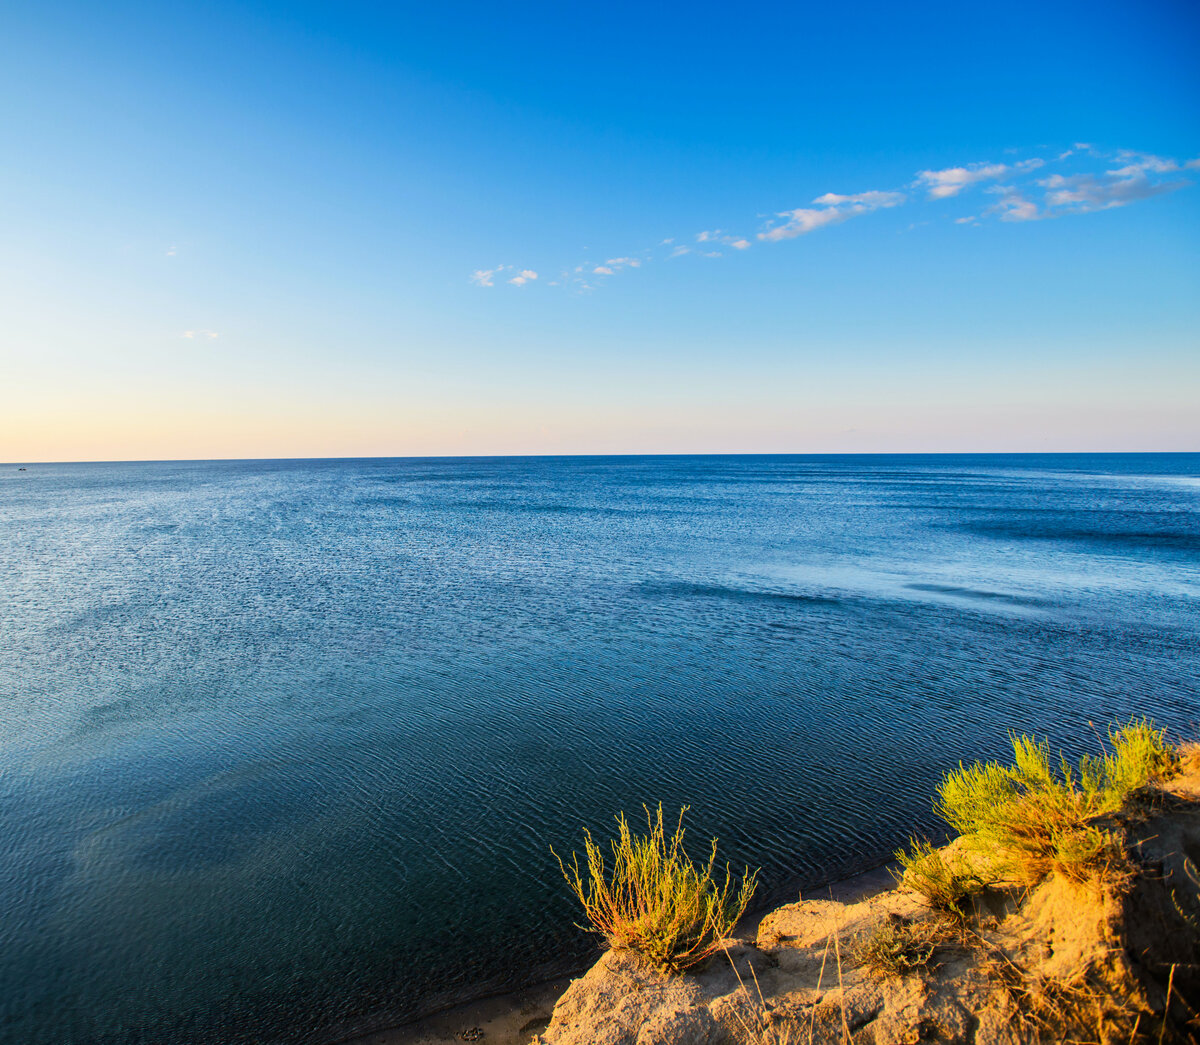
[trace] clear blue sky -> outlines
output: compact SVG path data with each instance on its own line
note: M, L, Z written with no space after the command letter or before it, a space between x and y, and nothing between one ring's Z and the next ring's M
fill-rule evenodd
M1190 2L827 5L47 3L9 4L0 15L0 460L574 452L1090 449L1200 449L1200 5Z

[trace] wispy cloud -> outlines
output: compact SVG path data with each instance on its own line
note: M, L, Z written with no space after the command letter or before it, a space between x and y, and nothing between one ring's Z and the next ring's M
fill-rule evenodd
M494 286L494 278L505 266L498 266L491 269L483 269L475 270L469 278L471 282L480 287L490 287Z
M1000 201L983 211L984 215L997 215L999 220L1007 222L1021 222L1038 220L1046 215L1038 210L1036 204L1028 199L1014 186L996 186L987 191L1000 195Z
M911 181L899 187L848 194L828 192L812 200L810 205L775 213L752 238L719 228L705 229L689 237L670 236L659 241L655 247L598 262L588 261L565 270L550 284L590 291L626 269L639 269L653 259L674 259L688 255L718 259L727 253L718 246L740 254L756 242L779 243L874 212L954 199L980 186L995 202L960 216L941 210L941 220L974 227L993 219L1009 223L1022 223L1110 209L1190 186L1189 172L1200 171L1200 157L1182 161L1130 150L1106 150L1082 141L1056 152L1042 147L1041 154L1006 162L981 161L916 172ZM496 279L514 273L506 282L520 287L537 278L535 271L504 265L474 271L469 280L479 286L492 287ZM929 223L929 219L908 221L910 231ZM1033 174L1050 165L1054 173ZM929 209L930 219L937 220L937 210Z
M180 336L183 338L191 340L206 340L217 339L220 335L218 332L208 329L185 330Z
M523 269L517 270L513 265L501 264L488 269L477 269L469 277L469 281L478 287L494 287L496 278L504 278L505 273L512 272L516 274L506 279L507 283L519 287L538 279L538 273L531 269Z
M1121 150L1112 158L1120 166L1097 173L1084 173L1069 175L1055 174L1038 182L1045 190L1045 203L1048 212L1083 213L1114 208L1186 187L1192 183L1184 178L1162 179L1162 175L1179 174L1187 170L1200 169L1200 158L1182 162L1150 154Z
M752 245L750 240L740 236L730 234L720 229L703 231L696 234L695 239L697 243L718 243L733 247L738 250L746 250Z
M1200 160L1188 161L1181 165L1175 160L1148 154L1123 150L1116 153L1114 160L1124 166L1106 173L1116 177L1130 177L1138 174L1155 173L1169 173L1179 171L1184 167L1200 165Z
M1142 169L1128 174L1118 171L1106 172L1099 175L1086 174L1071 176L1054 175L1040 182L1046 189L1045 199L1048 207L1079 213L1114 208L1184 187L1188 182L1181 180L1162 182L1152 181Z
M919 171L911 187L927 190L927 199L937 200L955 197L971 186L983 182L994 181L1011 174L1021 174L1044 166L1046 161L1038 156L1011 164L985 162L934 170Z
M968 166L951 167L939 170L926 170L918 172L914 187L927 189L928 199L943 199L955 196L971 185L984 181L994 180L1002 177L1011 169L1005 164L976 163Z
M827 193L813 200L816 208L802 208L781 212L776 216L784 221L757 234L760 240L775 241L794 238L827 226L841 223L853 217L869 213L882 208L892 208L905 202L906 198L904 192L873 190L851 195Z
M1004 187L1001 201L988 212L997 213L1002 221L1025 221L1112 209L1180 189L1193 184L1184 177L1166 178L1200 167L1200 158L1182 162L1150 154L1121 150L1107 158L1118 165L1105 170L1067 174L1057 173L1037 180L1036 184L1042 191L1042 204L1040 209L1011 186ZM1091 146L1079 142L1073 151L1083 151L1092 156L1097 155Z

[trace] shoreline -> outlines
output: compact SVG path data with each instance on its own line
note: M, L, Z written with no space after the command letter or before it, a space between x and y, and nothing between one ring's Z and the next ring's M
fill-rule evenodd
M460 1042L479 1041L491 1045L527 1045L532 1037L548 1026L554 1006L572 981L585 973L595 961L594 957L578 968L510 991L463 997L416 1019L365 1034L339 1039L329 1045L455 1045ZM782 886L772 890L764 902L747 913L737 927L737 935L754 935L760 922L783 903L787 903L786 895L803 893L806 899L828 899L848 904L888 891L896 885L891 870L896 864L888 862L846 878L827 882L806 890ZM604 952L599 947L596 958Z

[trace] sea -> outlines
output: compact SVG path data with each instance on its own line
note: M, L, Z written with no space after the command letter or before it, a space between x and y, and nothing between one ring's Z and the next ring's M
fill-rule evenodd
M930 802L943 773L963 760L1004 757L1012 731L1034 732L1068 754L1097 749L1109 724L1147 714L1179 736L1200 731L1200 454L706 456L238 461L0 466L0 1041L6 1045L336 1043L468 999L588 965L600 943L584 931L555 859L612 833L615 814L687 808L688 842L699 857L717 837L720 863L761 868L760 904L820 895L822 885L883 864L911 836L943 836Z

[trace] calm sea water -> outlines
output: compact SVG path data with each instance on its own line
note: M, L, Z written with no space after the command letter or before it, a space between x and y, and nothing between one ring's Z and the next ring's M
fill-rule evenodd
M323 1042L409 1017L457 990L499 988L590 955L551 855L644 802L689 803L695 841L719 834L723 856L764 868L765 891L787 892L879 864L914 826L936 831L928 801L942 770L959 759L1002 754L1008 729L1040 729L1071 751L1095 739L1088 725L1143 712L1181 730L1200 720L1200 455L780 457L314 461L4 467L0 472L0 1038L7 1043Z

